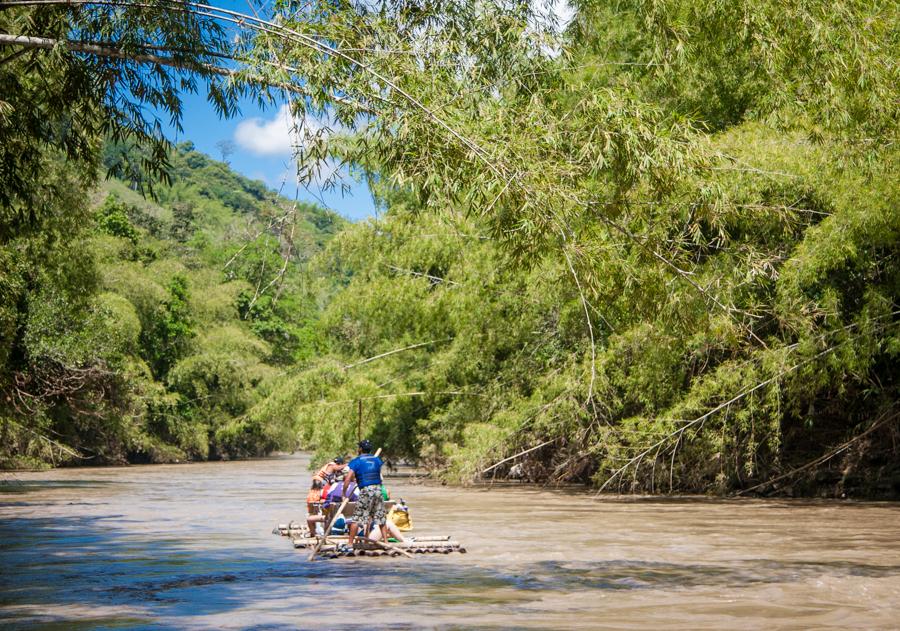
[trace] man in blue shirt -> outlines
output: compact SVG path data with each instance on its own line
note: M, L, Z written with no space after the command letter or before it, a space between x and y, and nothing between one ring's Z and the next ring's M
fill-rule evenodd
M371 521L380 529L384 526L386 519L382 494L382 483L381 470L383 463L379 457L372 455L372 445L369 440L365 439L358 443L359 451L359 456L349 463L349 472L344 479L344 489L348 488L355 481L359 489L359 496L355 510L351 518L349 529L348 546L352 548L360 525L364 527Z

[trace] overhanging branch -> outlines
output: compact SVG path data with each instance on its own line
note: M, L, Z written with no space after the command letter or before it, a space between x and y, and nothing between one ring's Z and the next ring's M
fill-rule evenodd
M240 81L283 89L290 92L305 94L304 90L292 84L281 82L275 82L259 77L242 75L239 71L208 63L187 61L168 56L145 52L133 52L125 50L113 43L72 41L40 37L6 34L0 33L0 46L18 46L27 49L51 49L61 46L72 52L82 53L102 57L119 59L144 64L151 64L169 67L184 71L224 76ZM234 60L234 58L227 55L207 51L203 54Z

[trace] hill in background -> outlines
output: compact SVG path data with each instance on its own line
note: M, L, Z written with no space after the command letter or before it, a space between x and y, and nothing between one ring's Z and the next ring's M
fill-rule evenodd
M18 397L10 407L0 460L4 466L31 466L42 461L126 462L161 462L262 454L292 439L244 420L245 413L262 398L282 372L309 359L324 342L317 330L317 283L305 276L305 265L347 222L337 214L312 204L290 200L182 143L169 154L170 182L152 182L144 174L140 150L105 145L103 166L122 176L108 179L95 191L73 190L72 224L63 242L50 239L40 247L54 254L23 275L18 331L3 369L17 385ZM38 438L53 435L56 444Z

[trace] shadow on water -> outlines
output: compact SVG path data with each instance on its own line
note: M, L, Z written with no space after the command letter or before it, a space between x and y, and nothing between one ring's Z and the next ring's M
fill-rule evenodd
M618 560L595 562L541 562L483 566L472 556L462 564L422 558L412 563L384 559L307 562L305 554L268 546L249 550L227 545L199 547L196 541L133 532L112 523L120 516L111 514L92 517L39 518L27 517L0 520L0 624L57 625L72 619L65 609L76 606L88 612L109 612L81 620L87 626L137 626L232 612L266 602L273 607L290 607L295 616L315 612L327 598L353 591L362 574L386 593L397 594L409 605L469 603L535 600L546 592L570 592L600 590L674 590L717 586L735 588L770 583L790 583L823 576L890 577L900 575L900 567L838 562L830 563L758 561L741 561L729 564L688 564Z
M769 560L743 561L727 565L705 564L688 564L619 560L579 563L547 561L526 565L518 573L493 573L481 582L481 587L510 587L520 590L557 591L592 590L673 589L701 587L738 587L769 583L789 583L826 575L834 577L861 576L879 578L900 575L900 566L887 566L846 563L779 562ZM472 587L469 576L453 576L452 574L432 583L443 588Z
M56 489L80 489L93 488L107 486L114 484L114 481L104 480L29 480L5 479L0 481L0 495L6 494L11 495L23 494Z
M67 612L70 608L98 612L139 612L143 624L166 619L227 612L282 591L325 581L335 587L344 586L357 576L350 566L339 568L323 563L309 564L296 554L259 555L254 552L231 548L196 549L196 542L135 533L107 524L121 516L109 514L92 517L38 518L28 517L0 520L0 626L25 623L51 626L65 621L76 622L78 617ZM134 615L98 617L86 626L135 626Z

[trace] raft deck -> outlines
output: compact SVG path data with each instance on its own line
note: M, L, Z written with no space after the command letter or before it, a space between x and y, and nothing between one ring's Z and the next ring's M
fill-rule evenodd
M319 550L320 554L334 558L341 556L401 556L400 549L411 554L449 554L453 552L466 553L466 548L449 536L438 535L409 536L405 542L388 542L393 549L384 549L378 543L359 537L355 540L353 551L338 553L338 545L347 543L349 539L347 535L330 535ZM272 533L290 537L295 549L310 549L315 547L320 537L310 535L306 524L293 521L287 524L278 524Z
M320 549L320 553L329 556L401 556L400 549L412 554L449 554L453 552L466 553L466 549L457 541L453 541L448 537L435 536L418 538L411 538L404 542L390 542L390 546L397 549L389 550L383 549L375 542L360 537L355 541L353 550L339 555L337 551L339 544L346 544L349 539L345 536L331 536ZM292 539L294 547L300 549L307 549L315 547L319 539L312 537Z

